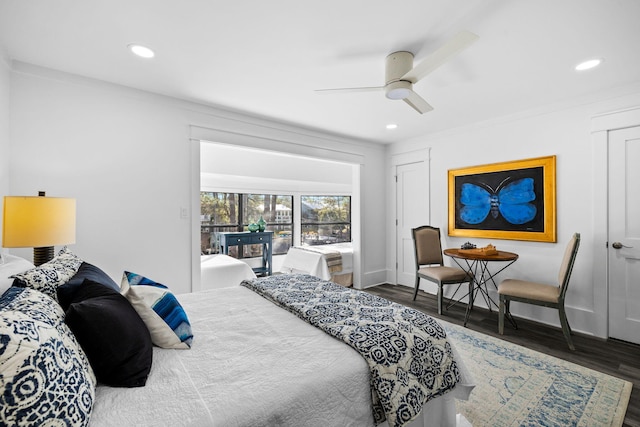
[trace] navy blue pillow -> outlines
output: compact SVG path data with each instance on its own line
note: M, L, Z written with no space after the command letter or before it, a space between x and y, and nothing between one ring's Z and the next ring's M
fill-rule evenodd
M101 284L118 292L120 292L120 287L102 270L96 266L86 262L82 262L76 274L69 279L66 283L57 288L58 301L65 312L70 304L70 300L76 292L78 287L82 285L85 279Z
M153 347L149 331L143 321L127 299L118 292L100 283L85 279L81 285L76 287L65 316L65 321L74 334L87 356L98 381L103 384L116 387L135 387L144 386L151 368Z

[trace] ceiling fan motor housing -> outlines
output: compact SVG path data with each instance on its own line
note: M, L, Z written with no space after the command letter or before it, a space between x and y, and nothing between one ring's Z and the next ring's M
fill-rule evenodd
M409 95L412 90L412 83L407 80L400 80L402 76L403 76L413 68L413 54L405 51L399 51L388 55L386 59L385 84L385 94L388 99L404 99Z

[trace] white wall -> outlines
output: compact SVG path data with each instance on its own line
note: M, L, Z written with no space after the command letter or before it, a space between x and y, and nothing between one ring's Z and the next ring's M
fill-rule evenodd
M190 290L190 222L180 218L180 207L189 205L189 161L186 124L178 109L169 102L161 102L145 94L29 67L18 67L12 77L12 120L11 193L17 195L36 195L38 190L45 190L49 196L61 196L77 198L77 241L71 248L82 258L101 267L119 283L123 270L136 272L161 282L180 292Z
M515 277L551 283L556 282L559 266L565 246L574 232L581 232L582 241L567 296L568 316L573 329L601 336L606 335L606 318L595 314L600 310L606 310L606 295L600 291L607 284L593 282L594 270L602 269L604 260L595 259L594 245L605 245L604 241L594 241L594 207L596 203L606 204L606 200L595 201L594 169L606 159L599 158L591 140L591 118L600 113L624 109L640 105L640 91L637 86L629 89L630 94L574 106L550 106L544 109L501 119L436 135L395 144L389 148L389 156L431 146L431 211L432 225L440 227L444 238L443 247L458 247L468 239L480 246L492 243L499 249L519 253L520 259L497 278ZM447 236L448 206L447 173L449 169L544 156L557 155L557 243L547 243L471 238L454 238ZM557 310L514 304L512 311L522 316L557 325Z
M337 186L350 191L352 182L351 169L347 163L338 162L268 151L258 150L222 144L210 143L201 144L201 175L208 174L230 176L239 185L243 185L243 179L246 178L250 180L251 189L262 188L259 180L278 180L282 181L281 185L291 190L299 186L303 187L321 185L331 187ZM240 162L243 167L238 167Z
M247 192L274 194L287 194L297 192L307 192L304 194L325 194L348 195L352 193L352 164L305 157L268 151L264 151L222 144L203 142L200 147L201 188L208 191Z
M377 166L384 163L384 150L376 144L345 140L313 132L67 74L15 62L11 75L11 144L10 185L8 193L29 195L45 189L48 195L77 198L77 242L71 248L85 260L97 264L118 282L124 269L146 275L165 284L179 294L191 290L193 230L198 230L193 200L193 127L230 132L240 138L262 128L265 133L285 132L305 142L295 144L295 150L312 155L319 149L313 146L314 140L325 150L333 144L363 160L364 192L369 194L385 181ZM363 253L363 271L384 271L384 235L367 236L367 245L376 249ZM383 212L383 204L381 197L364 200L365 211ZM385 223L376 215L364 217L363 228ZM191 210L189 218L181 218L181 211L185 207ZM16 251L28 259L31 253Z
M9 195L9 168L10 146L10 71L7 59L4 54L0 49L0 195ZM0 209L0 224L2 223L2 212ZM0 225L0 241L2 236L2 229Z

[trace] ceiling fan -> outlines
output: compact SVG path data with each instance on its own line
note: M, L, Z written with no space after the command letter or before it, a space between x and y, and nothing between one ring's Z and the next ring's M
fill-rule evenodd
M413 62L414 55L410 52L400 51L389 54L386 59L385 76L385 85L378 87L364 87L329 89L321 89L315 91L321 93L375 91L384 90L387 98L396 100L401 99L421 114L431 111L434 108L413 90L413 85L477 40L479 38L476 34L466 31L462 31L414 67Z

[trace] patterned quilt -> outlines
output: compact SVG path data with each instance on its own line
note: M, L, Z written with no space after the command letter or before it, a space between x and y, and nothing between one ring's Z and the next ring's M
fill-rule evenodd
M416 417L426 402L453 389L460 379L460 374L444 329L432 318L421 312L362 291L346 288L310 275L301 274L271 276L242 282L243 285L329 334L347 343L365 358L371 371L371 386L374 418L377 424L387 419L389 426L403 426Z

